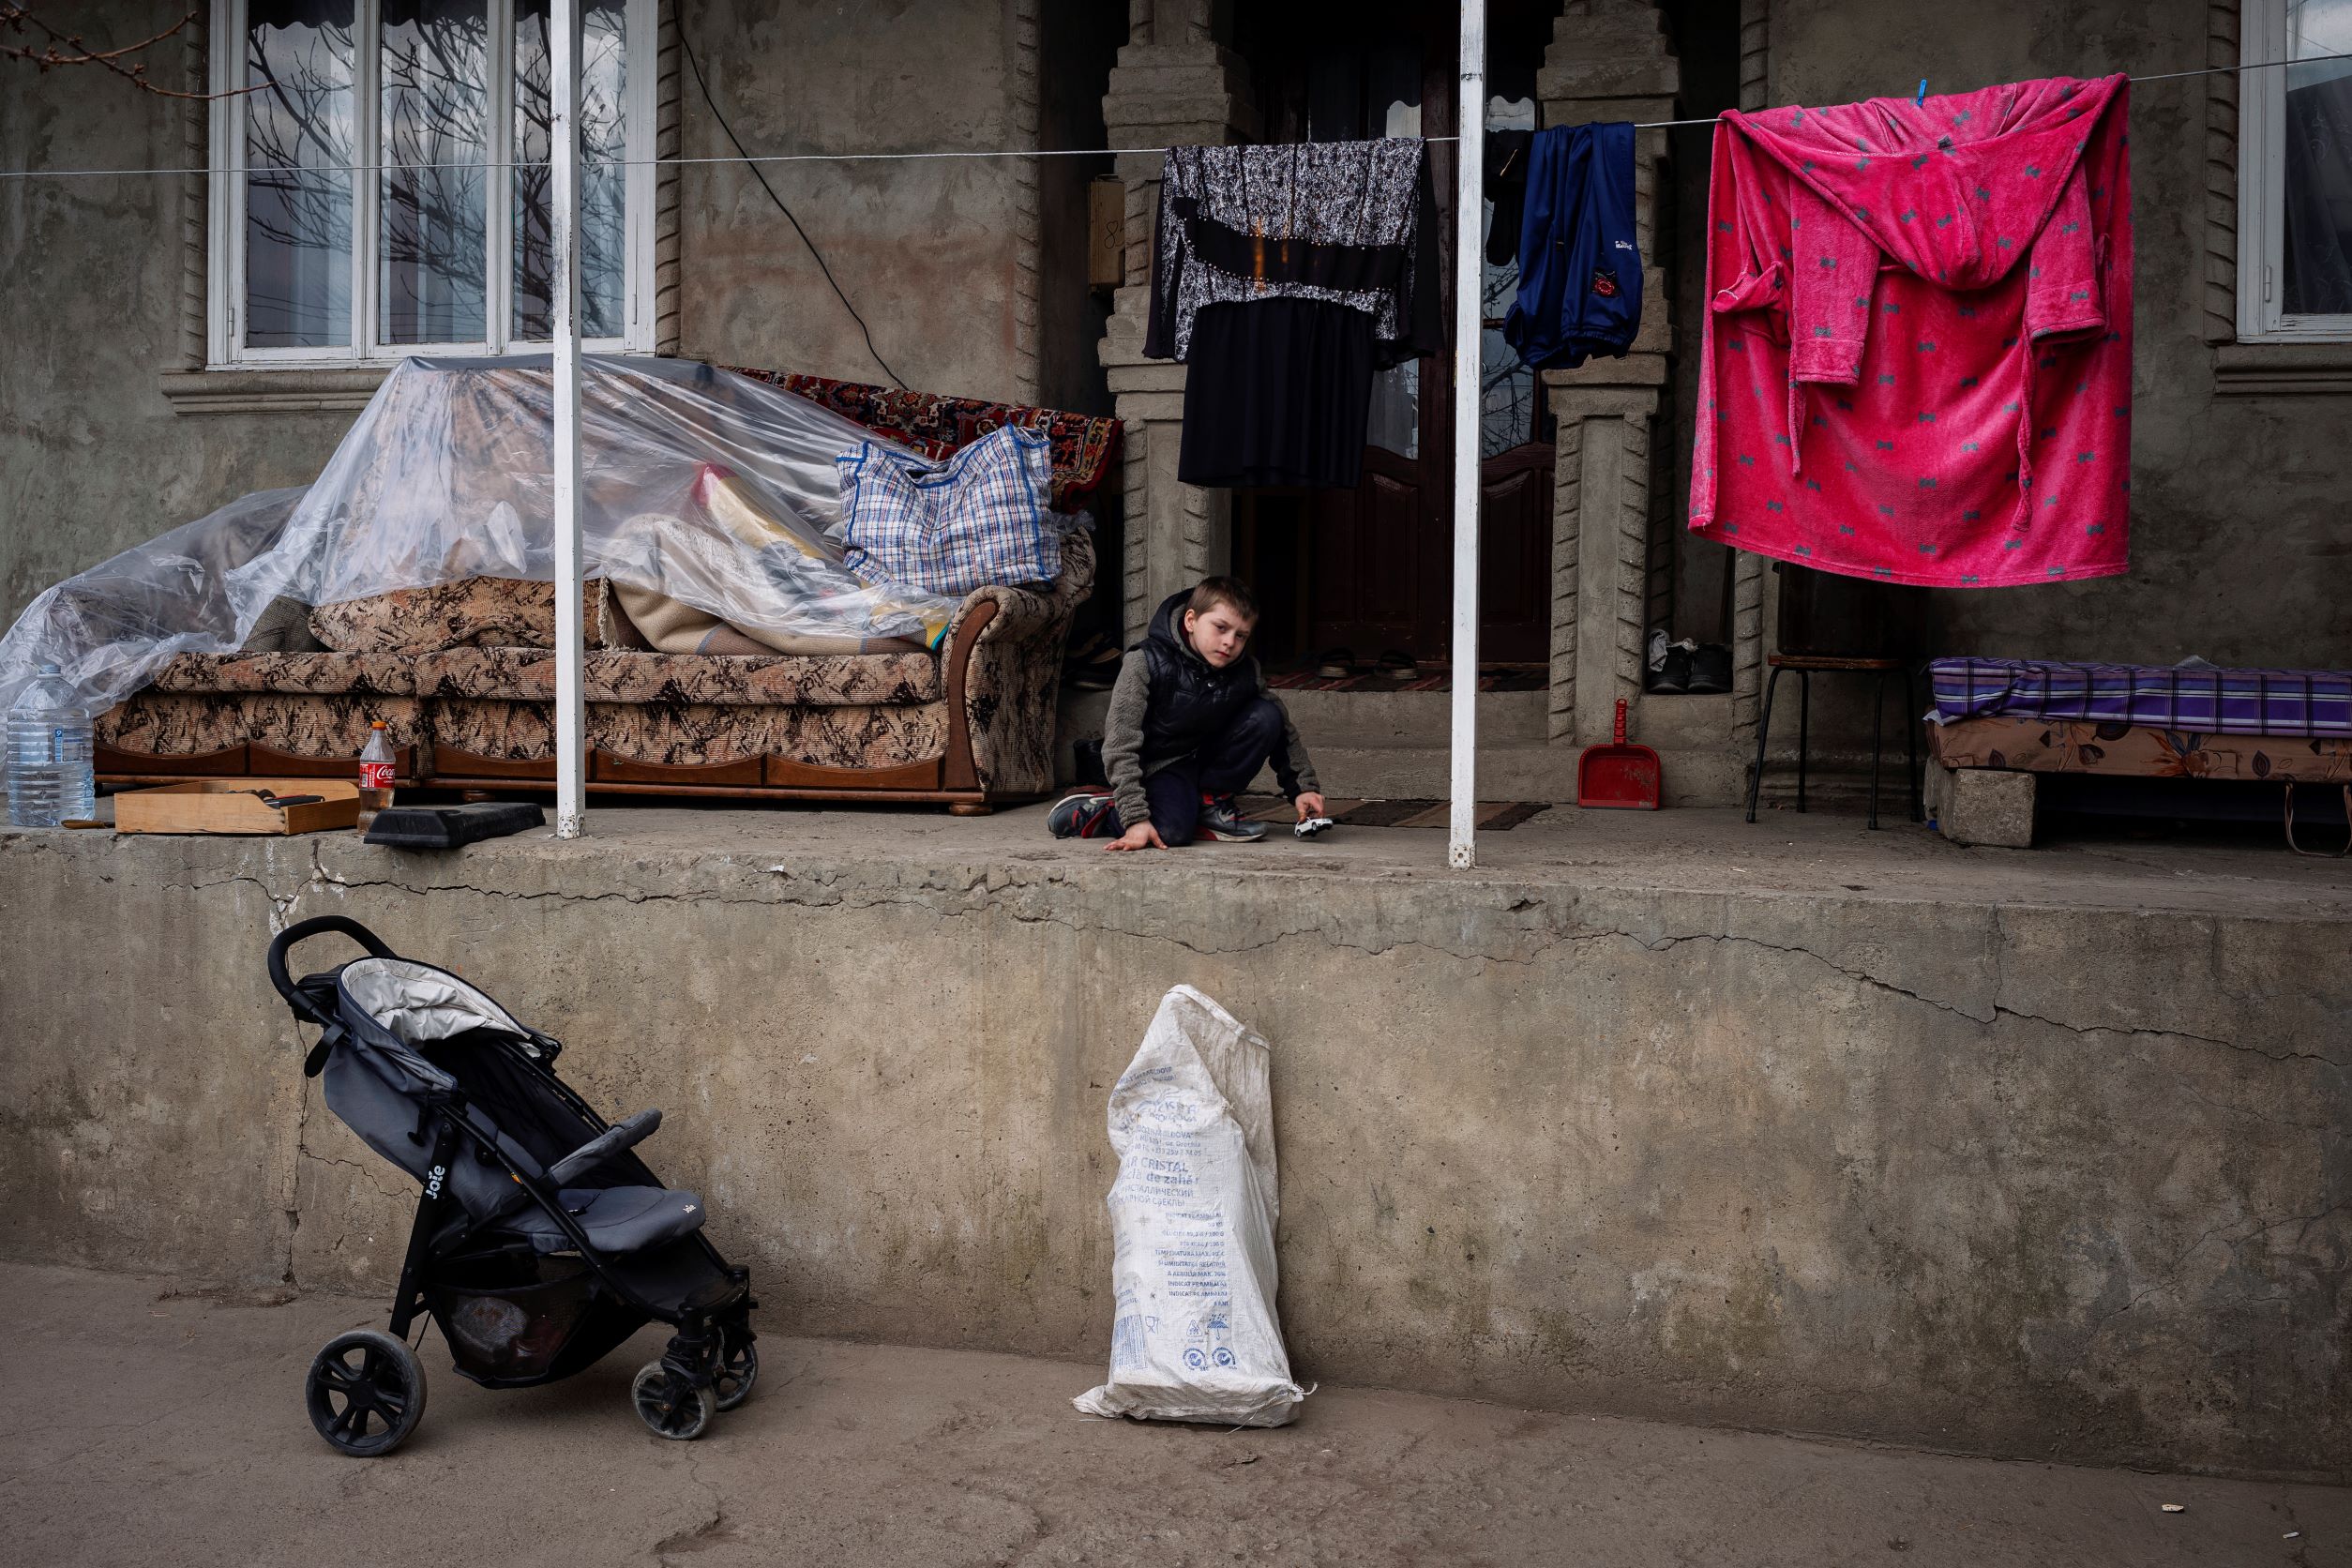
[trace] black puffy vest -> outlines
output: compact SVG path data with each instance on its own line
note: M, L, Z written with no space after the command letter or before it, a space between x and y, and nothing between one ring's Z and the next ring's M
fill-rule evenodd
M1170 596L1156 610L1141 647L1149 662L1152 680L1141 754L1147 763L1192 753L1229 729L1242 711L1258 698L1260 686L1256 657L1246 653L1221 671L1211 666L1190 645L1183 630L1183 615L1192 592L1188 589Z

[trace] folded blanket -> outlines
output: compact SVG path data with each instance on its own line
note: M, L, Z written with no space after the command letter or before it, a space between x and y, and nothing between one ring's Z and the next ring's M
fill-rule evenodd
M865 638L807 636L734 626L719 618L654 591L614 584L614 595L633 627L653 650L682 654L771 654L831 655L924 651L924 644L907 638Z

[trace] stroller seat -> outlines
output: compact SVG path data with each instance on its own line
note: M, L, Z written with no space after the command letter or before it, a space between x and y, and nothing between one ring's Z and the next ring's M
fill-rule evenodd
M580 1225L592 1245L604 1254L624 1256L692 1233L703 1225L704 1209L698 1195L689 1191L643 1186L619 1186L600 1189L565 1189L558 1195L566 1212ZM529 1239L537 1252L547 1254L571 1250L576 1244L553 1217L534 1204L498 1220L499 1229Z

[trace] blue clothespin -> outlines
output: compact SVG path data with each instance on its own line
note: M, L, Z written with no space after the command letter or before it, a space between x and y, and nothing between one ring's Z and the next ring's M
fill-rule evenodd
M1922 78L1920 82L1914 98L1914 107L1922 107L1927 86L1926 79Z

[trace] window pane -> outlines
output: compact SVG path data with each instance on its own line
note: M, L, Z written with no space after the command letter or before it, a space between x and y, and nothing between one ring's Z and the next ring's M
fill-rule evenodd
M2283 302L2287 314L2352 313L2352 61L2336 60L2286 68L2284 128ZM2298 60L2352 52L2352 0L2287 0L2288 59Z
M624 111L626 17L621 0L592 0L582 14L580 227L581 331L587 337L620 337L624 330L626 143ZM515 53L513 337L547 340L552 333L550 171L551 96L547 0L516 0Z
M247 168L244 339L248 346L267 348L347 346L351 341L352 174L354 138L354 7L351 0L250 0L245 43L248 83L258 87L243 97Z
M379 245L380 335L386 343L475 342L486 337L486 217L489 53L486 0L384 0L382 30L383 202Z
M1419 458L1420 388L1421 361L1416 358L1377 372L1373 379L1367 428L1367 443L1411 460Z
M1515 256L1507 263L1484 262L1481 315L1487 327L1482 334L1481 457L1489 459L1534 440L1535 378L1499 330L1515 300L1520 270ZM1490 98L1485 114L1486 129L1534 129L1536 121L1534 99ZM1490 198L1483 203L1481 250L1491 236L1496 216L1496 204Z

